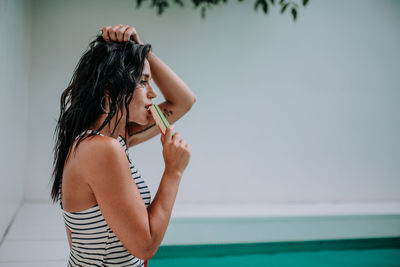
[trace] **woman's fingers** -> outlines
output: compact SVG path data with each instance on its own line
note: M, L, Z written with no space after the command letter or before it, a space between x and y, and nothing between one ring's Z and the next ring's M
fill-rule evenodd
M187 150L187 151L191 152L191 148L190 144L185 144L185 146L184 146Z
M113 41L117 41L117 38L116 31L121 27L119 23L118 25L116 25L112 27L111 28L109 31L109 35L111 40Z
M131 27L129 27L124 36L124 41L126 40L127 42L130 38L131 35L135 41L138 42L138 40L137 36L138 36L136 31L135 28Z
M163 134L161 134L161 143L164 144L165 140L165 138Z
M124 41L124 35L125 31L130 27L127 25L123 25L117 30L116 34L117 38L117 41L121 42Z
M170 125L166 130L166 131L165 135L164 140L166 143L170 143L172 140L172 131L174 127L174 125Z
M123 41L125 42L129 41L131 35L135 32L134 28L130 27L128 27L128 28L125 32L123 36Z
M143 44L140 39L138 34L135 28L128 25L118 24L114 26L107 26L103 27L102 31L102 35L103 39L107 41L111 41L124 42L129 41L130 37L132 36L134 41L140 44Z
M184 148L186 148L187 143L186 142L184 139L181 139L179 142L180 146Z
M172 141L178 143L181 141L180 133L178 132L176 132L172 138Z
M139 44L143 44L140 39L138 34L136 30L133 28L133 33L131 34L134 40Z
M111 27L112 26L104 26L102 30L102 36L105 41L109 41L110 37L109 38L108 32Z

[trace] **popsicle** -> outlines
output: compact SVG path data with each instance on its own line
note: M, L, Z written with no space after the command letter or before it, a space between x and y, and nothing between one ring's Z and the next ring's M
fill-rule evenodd
M165 135L166 130L169 126L169 123L160 109L157 104L152 104L149 109L158 127L163 135ZM172 136L174 135L173 133Z

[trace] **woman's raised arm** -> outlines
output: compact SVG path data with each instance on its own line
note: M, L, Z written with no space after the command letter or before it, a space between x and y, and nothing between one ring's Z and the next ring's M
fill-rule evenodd
M165 102L158 105L163 112L170 124L172 124L179 120L182 116L188 112L196 101L196 97L183 80L168 66L152 52L150 52L147 57L149 62L152 76L156 84L165 98ZM159 134L159 129L155 126L155 122L152 117L147 125L139 125L135 123L129 123L128 136L128 146L131 147L149 139Z

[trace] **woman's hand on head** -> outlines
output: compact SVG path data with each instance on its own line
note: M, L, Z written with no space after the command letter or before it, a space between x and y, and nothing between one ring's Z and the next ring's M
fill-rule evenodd
M102 36L105 41L109 41L124 42L129 41L130 37L132 36L134 40L135 41L140 44L143 44L140 39L138 34L135 28L128 25L118 24L114 26L104 26L102 30Z

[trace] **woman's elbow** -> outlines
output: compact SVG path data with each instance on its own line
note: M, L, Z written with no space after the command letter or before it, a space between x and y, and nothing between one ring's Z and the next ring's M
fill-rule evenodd
M170 103L171 104L177 108L175 109L179 109L180 113L183 114L187 113L192 107L195 104L196 100L196 96L193 94L189 94L191 95L186 95L184 99L183 98L178 102L173 102L169 101Z
M155 255L156 251L150 253L148 253L143 260L147 260L148 261L149 260Z
M190 110L195 103L196 101L196 97L193 93L189 100L186 107L186 112Z
M159 247L159 245L157 246L152 245L154 246L148 247L148 248L142 259L145 260L150 260L156 253Z

